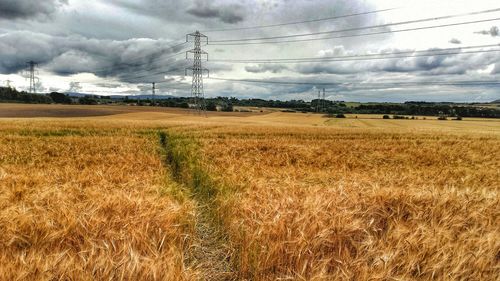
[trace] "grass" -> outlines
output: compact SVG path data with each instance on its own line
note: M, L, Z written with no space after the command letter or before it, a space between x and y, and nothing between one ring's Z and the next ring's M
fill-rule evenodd
M235 280L495 280L500 273L499 211L500 127L497 120L472 120L461 122L442 122L430 120L385 120L361 117L329 122L318 115L278 113L201 118L176 112L133 113L97 118L0 119L0 279L7 280Z

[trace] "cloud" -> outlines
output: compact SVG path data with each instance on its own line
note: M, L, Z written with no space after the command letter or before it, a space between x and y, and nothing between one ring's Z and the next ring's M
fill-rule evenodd
M459 39L453 38L449 41L449 43L454 44L461 44L462 43Z
M55 36L25 31L19 31L6 34L0 36L0 73L7 74L16 73L25 68L26 62L30 60L36 61L41 69L63 76L86 72L95 74L100 77L116 77L123 81L131 81L138 82L148 79L162 80L166 70L177 68L183 68L185 61L182 56L172 56L173 53L178 53L182 47L170 48L170 42L163 39L149 39L105 40L93 39L80 36Z
M500 63L496 63L494 67L491 72L492 75L499 74L500 74Z
M37 1L29 0L0 0L0 18L9 19L26 19L33 18L41 16L49 16L55 12L63 5L68 4L68 0L35 0Z
M243 6L236 4L224 5L214 6L207 1L196 1L192 7L186 11L187 13L200 18L216 18L225 23L235 24L244 20L243 11Z
M426 54L430 56L419 56L427 53L418 53L419 57L414 57L374 60L346 61L312 63L296 65L292 70L302 74L336 74L343 75L365 73L412 73L431 76L436 75L464 74L468 71L478 70L484 68L484 65L488 65L496 62L500 57L500 53L460 54L434 55L430 52ZM395 49L389 52L398 52L402 50ZM388 50L382 50L378 53L383 53ZM434 51L440 49L429 49L429 51Z
M270 72L275 73L279 73L283 71L284 70L288 69L288 67L284 65L276 64L272 64L268 65L264 64L260 64L256 65L246 66L245 69L247 72L256 73Z
M476 32L474 33L478 34L487 35L491 35L492 37L496 37L500 35L500 32L498 27L497 26L493 26L489 29L491 30L484 30Z

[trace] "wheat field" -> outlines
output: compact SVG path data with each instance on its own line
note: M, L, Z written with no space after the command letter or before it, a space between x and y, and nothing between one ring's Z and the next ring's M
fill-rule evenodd
M0 280L174 280L191 279L197 273L184 265L184 257L191 244L193 211L192 206L188 201L181 203L170 196L167 190L169 183L159 155L156 140L135 130L115 127L111 124L100 124L95 127L96 121L86 121L76 127L69 122L29 122L23 121L17 124L2 122L0 141L0 267Z
M346 120L327 119L315 114L274 113L239 116L213 115L205 118L182 112L131 112L99 117L45 118L0 118L0 280L496 280L500 274L500 122L493 120L466 120L462 122L441 122L433 120L387 120L349 116Z

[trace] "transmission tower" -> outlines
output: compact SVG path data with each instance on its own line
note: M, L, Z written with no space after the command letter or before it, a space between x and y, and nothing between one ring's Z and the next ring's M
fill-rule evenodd
M155 84L157 83L153 82L152 83L152 106L155 106L155 89L156 91Z
M321 90L318 90L318 96L316 104L316 112L319 113L320 111L321 94Z
M206 55L208 60L208 53L201 49L201 42L202 38L206 39L206 43L208 44L208 37L202 34L198 31L194 32L196 33L186 34L186 42L189 42L189 38L192 37L194 38L194 49L190 50L186 52L186 60L188 57L188 53L193 53L194 58L193 62L193 66L185 70L187 76L187 71L190 70L192 71L192 92L191 92L194 104L194 107L198 114L206 113L206 107L204 98L203 79L203 71L207 71L209 76L209 70L205 68L202 68L202 55Z
M11 82L13 81L9 80L6 80L6 87L10 89L11 87Z
M322 104L322 111L325 111L326 107L325 91L325 88L323 88Z
M36 80L39 78L35 77L35 68L38 64L33 61L29 61L28 63L27 61L27 69L30 81L29 93L35 94L36 92Z

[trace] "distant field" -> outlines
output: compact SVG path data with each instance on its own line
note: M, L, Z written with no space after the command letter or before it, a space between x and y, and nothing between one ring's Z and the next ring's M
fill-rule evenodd
M497 223L500 212L500 120L467 118L463 121L413 120L385 120L379 115L352 115L345 119L326 118L319 114L273 112L265 113L210 113L207 119L179 109L113 106L2 105L0 109L0 122L0 274L0 280L344 280L495 280L500 274L500 228Z
M111 106L89 105L60 105L56 104L52 105L39 104L41 105L26 104L0 103L0 117L26 118L27 117L79 117L102 116L128 113L139 112L166 112L164 111L172 112L172 111L181 113L186 112L181 109L166 109L157 107L153 108L133 106Z

